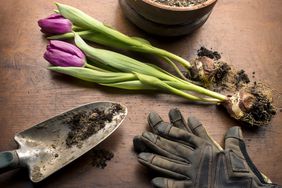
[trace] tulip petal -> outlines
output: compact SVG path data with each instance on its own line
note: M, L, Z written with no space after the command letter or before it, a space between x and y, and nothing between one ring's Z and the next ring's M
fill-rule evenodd
M64 18L61 14L51 14L51 15L45 18L46 19L51 19Z
M48 47L47 45L47 50L52 49L57 49L57 50L65 52L76 56L80 58L81 59L85 59L85 55L84 54L79 48L72 44L65 42L57 40L51 40L49 43Z
M44 58L50 63L56 66L61 66L66 67L70 66L77 67L81 67L84 65L85 61L85 60L80 58L75 55L61 51L57 49L48 49L44 54Z
M72 31L72 22L71 24L70 20L66 19L62 16L59 14L53 14L48 17L43 19L41 19L38 21L38 25L41 27L41 31L44 33L49 34L63 34Z

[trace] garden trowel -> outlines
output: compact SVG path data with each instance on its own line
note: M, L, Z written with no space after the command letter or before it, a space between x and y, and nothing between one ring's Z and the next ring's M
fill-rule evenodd
M0 152L0 173L2 173L15 168L24 167L28 169L31 181L35 182L39 182L79 157L94 147L105 139L117 129L124 119L127 114L127 108L117 103L107 102L97 102L78 107L54 117L49 119L30 128L15 135L14 139L18 143L19 148L13 151ZM66 142L71 130L66 122L76 114L87 111L96 111L94 110L106 111L114 106L112 105L119 105L119 110L112 114L111 121L106 121L103 127L87 138L83 140L82 144L78 145L68 146Z

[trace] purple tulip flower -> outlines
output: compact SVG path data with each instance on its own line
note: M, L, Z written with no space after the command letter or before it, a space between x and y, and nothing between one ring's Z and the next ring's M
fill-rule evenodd
M67 19L62 16L63 15L57 14L53 14L47 17L48 18L40 19L38 22L38 24L41 28L41 32L42 32L46 34L62 34L73 31L72 30L72 23Z
M44 54L44 58L50 63L53 65L58 66L69 67L83 67L86 62L86 58L82 51L78 48L72 44L65 42L57 40L51 40L47 46L47 50Z

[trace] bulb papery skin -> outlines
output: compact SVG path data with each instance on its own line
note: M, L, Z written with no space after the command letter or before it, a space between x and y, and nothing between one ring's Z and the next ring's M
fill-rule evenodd
M213 72L217 69L216 68L214 60L211 59L207 57L200 57L192 61L191 74L192 79L195 80L207 81L212 74L213 76Z
M242 119L248 112L251 108L253 104L255 101L255 96L250 93L240 90L240 91L233 95L234 96L229 97L227 101L223 104L231 116L236 119Z

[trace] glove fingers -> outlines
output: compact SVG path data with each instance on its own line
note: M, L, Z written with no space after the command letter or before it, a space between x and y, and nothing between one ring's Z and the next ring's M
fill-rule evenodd
M186 159L184 159L181 157L176 156L176 155L169 152L161 148L154 144L148 139L142 136L135 136L133 142L134 146L134 150L138 153L145 152L149 152L159 154L166 157L173 159L182 161L186 161Z
M174 108L170 110L169 114L169 118L172 125L181 129L186 130L191 133L192 133L192 132L188 126L187 125L179 109L175 108Z
M219 144L214 140L210 137L208 133L200 121L196 118L192 116L188 118L188 125L194 134L211 143L217 148L220 150L223 150Z
M240 142L241 141L242 143L243 139L242 132L240 127L236 126L231 128L227 131L227 132L224 139L225 141L225 149L234 150L232 151L236 152L236 153L241 155Z
M159 135L169 139L169 140L173 140L177 142L182 143L193 148L197 147L195 146L200 146L203 142L203 140L197 136L182 129L175 127L171 125L170 124L165 126L162 124L158 124L154 126L155 132L155 133Z
M133 144L135 152L139 153L144 152L148 152L151 150L147 147L146 143L143 142L141 136L135 136L133 140Z
M170 124L165 122L164 122L160 116L158 114L154 112L150 112L150 114L148 116L148 123L151 128L152 128L153 132L157 133L156 132L156 131L155 127L157 126L161 126L165 128L166 127Z
M156 154L148 153L140 153L138 156L138 161L145 166L158 172L166 177L169 177L175 179L181 180L185 180L190 179L188 175L188 172L190 172L190 165L187 163L176 160L175 160L161 156Z
M148 122L149 124L152 128L155 133L172 140L182 141L191 146L194 147L194 145L198 146L198 145L202 144L201 139L191 133L187 132L182 129L175 127L170 124L163 122L162 118L156 113L155 112L151 112L148 117Z
M188 120L188 125L194 134L204 139L208 140L209 138L208 134L206 130L203 126L201 122L196 118L192 116L193 117L189 117Z
M188 158L193 155L193 153L194 149L191 147L178 142L172 141L150 132L144 132L141 137L142 142L146 145L146 148L150 148L151 152L156 153L166 157L181 161L188 162Z
M153 185L158 188L193 188L192 182L188 180L177 180L166 178L161 177L157 177L153 179L152 182Z

